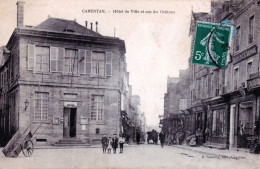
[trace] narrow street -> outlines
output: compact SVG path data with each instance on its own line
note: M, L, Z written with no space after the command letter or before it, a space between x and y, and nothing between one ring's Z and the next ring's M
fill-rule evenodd
M203 168L207 169L212 168L239 168L244 169L255 168L259 168L260 163L259 159L259 155L255 155L247 153L234 152L226 150L217 150L204 148L200 147L192 148L185 148L177 146L166 146L162 148L158 145L154 145L130 145L125 147L123 154L103 154L101 148L80 148L58 149L36 149L31 157L27 158L21 153L18 158L6 158L1 152L0 159L0 169L34 169L42 168L46 169L59 168L78 168L82 169L89 168L138 168L142 169L151 168L157 169L176 168Z

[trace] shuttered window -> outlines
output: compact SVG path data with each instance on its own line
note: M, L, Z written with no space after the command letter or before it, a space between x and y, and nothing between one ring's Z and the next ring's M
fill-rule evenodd
M101 52L92 52L92 60L91 65L92 69L91 71L93 72L90 72L94 75L104 76L105 74L105 53Z
M48 47L36 46L35 49L36 49L35 54L35 69L36 71L45 72L49 72L50 54L50 48Z
M79 48L78 54L79 52L79 57L78 61L79 59L78 68L79 74L91 74L91 63L92 65L91 51L80 49Z
M33 70L34 68L35 53L35 46L33 45L28 45L28 52L27 50L28 54L28 63L27 61L28 70Z
M64 48L51 47L50 50L50 67L52 72L62 72L63 70L63 64L64 52Z
M107 52L106 55L106 75L108 76L112 76L112 53L111 52Z
M78 51L77 50L69 49L65 49L65 56L64 63L65 61L64 66L64 72L68 73L72 73L72 71L75 75L77 73L78 67L78 59L77 55Z
M78 69L79 73L80 74L85 74L86 73L85 69L86 71L85 66L86 68L86 54L85 50L79 49L79 53L78 51L79 55L79 61L78 65L79 71Z
M91 74L92 72L91 73L92 59L92 55L91 51L86 51L86 72L87 74Z

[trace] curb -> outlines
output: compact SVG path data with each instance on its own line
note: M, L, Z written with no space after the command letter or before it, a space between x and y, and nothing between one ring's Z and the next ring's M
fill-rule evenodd
M72 149L87 148L102 148L102 145L90 145L80 146L76 146L70 145L72 146L60 146L62 147L56 146L37 146L33 148L35 149ZM129 145L125 145L125 147L128 147L137 146L133 144L131 145L127 144Z
M220 153L216 152L216 153L207 152L199 150L197 150L187 147L181 146L171 145L174 147L181 149L183 149L195 152L196 153L201 153L203 155L215 156L219 156L225 158L240 158L241 156L242 154L242 156L246 154L242 153L241 152L240 156L237 154L231 154L233 155L229 154L222 154L226 152ZM234 153L236 153L235 151Z

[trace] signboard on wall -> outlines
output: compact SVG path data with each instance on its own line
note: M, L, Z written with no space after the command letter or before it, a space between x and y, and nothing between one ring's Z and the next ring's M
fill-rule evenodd
M88 117L83 117L82 115L81 120L81 125L87 125L88 123Z
M64 102L64 107L77 107L77 102Z

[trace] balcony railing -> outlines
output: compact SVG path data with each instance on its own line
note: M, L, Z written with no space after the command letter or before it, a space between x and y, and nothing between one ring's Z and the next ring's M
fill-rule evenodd
M247 81L247 89L250 90L254 88L256 88L260 87L260 73L258 72L256 73L254 73L250 75L248 80Z
M253 73L249 75L249 79L251 79L259 77L260 73L260 72L255 72L257 73Z

